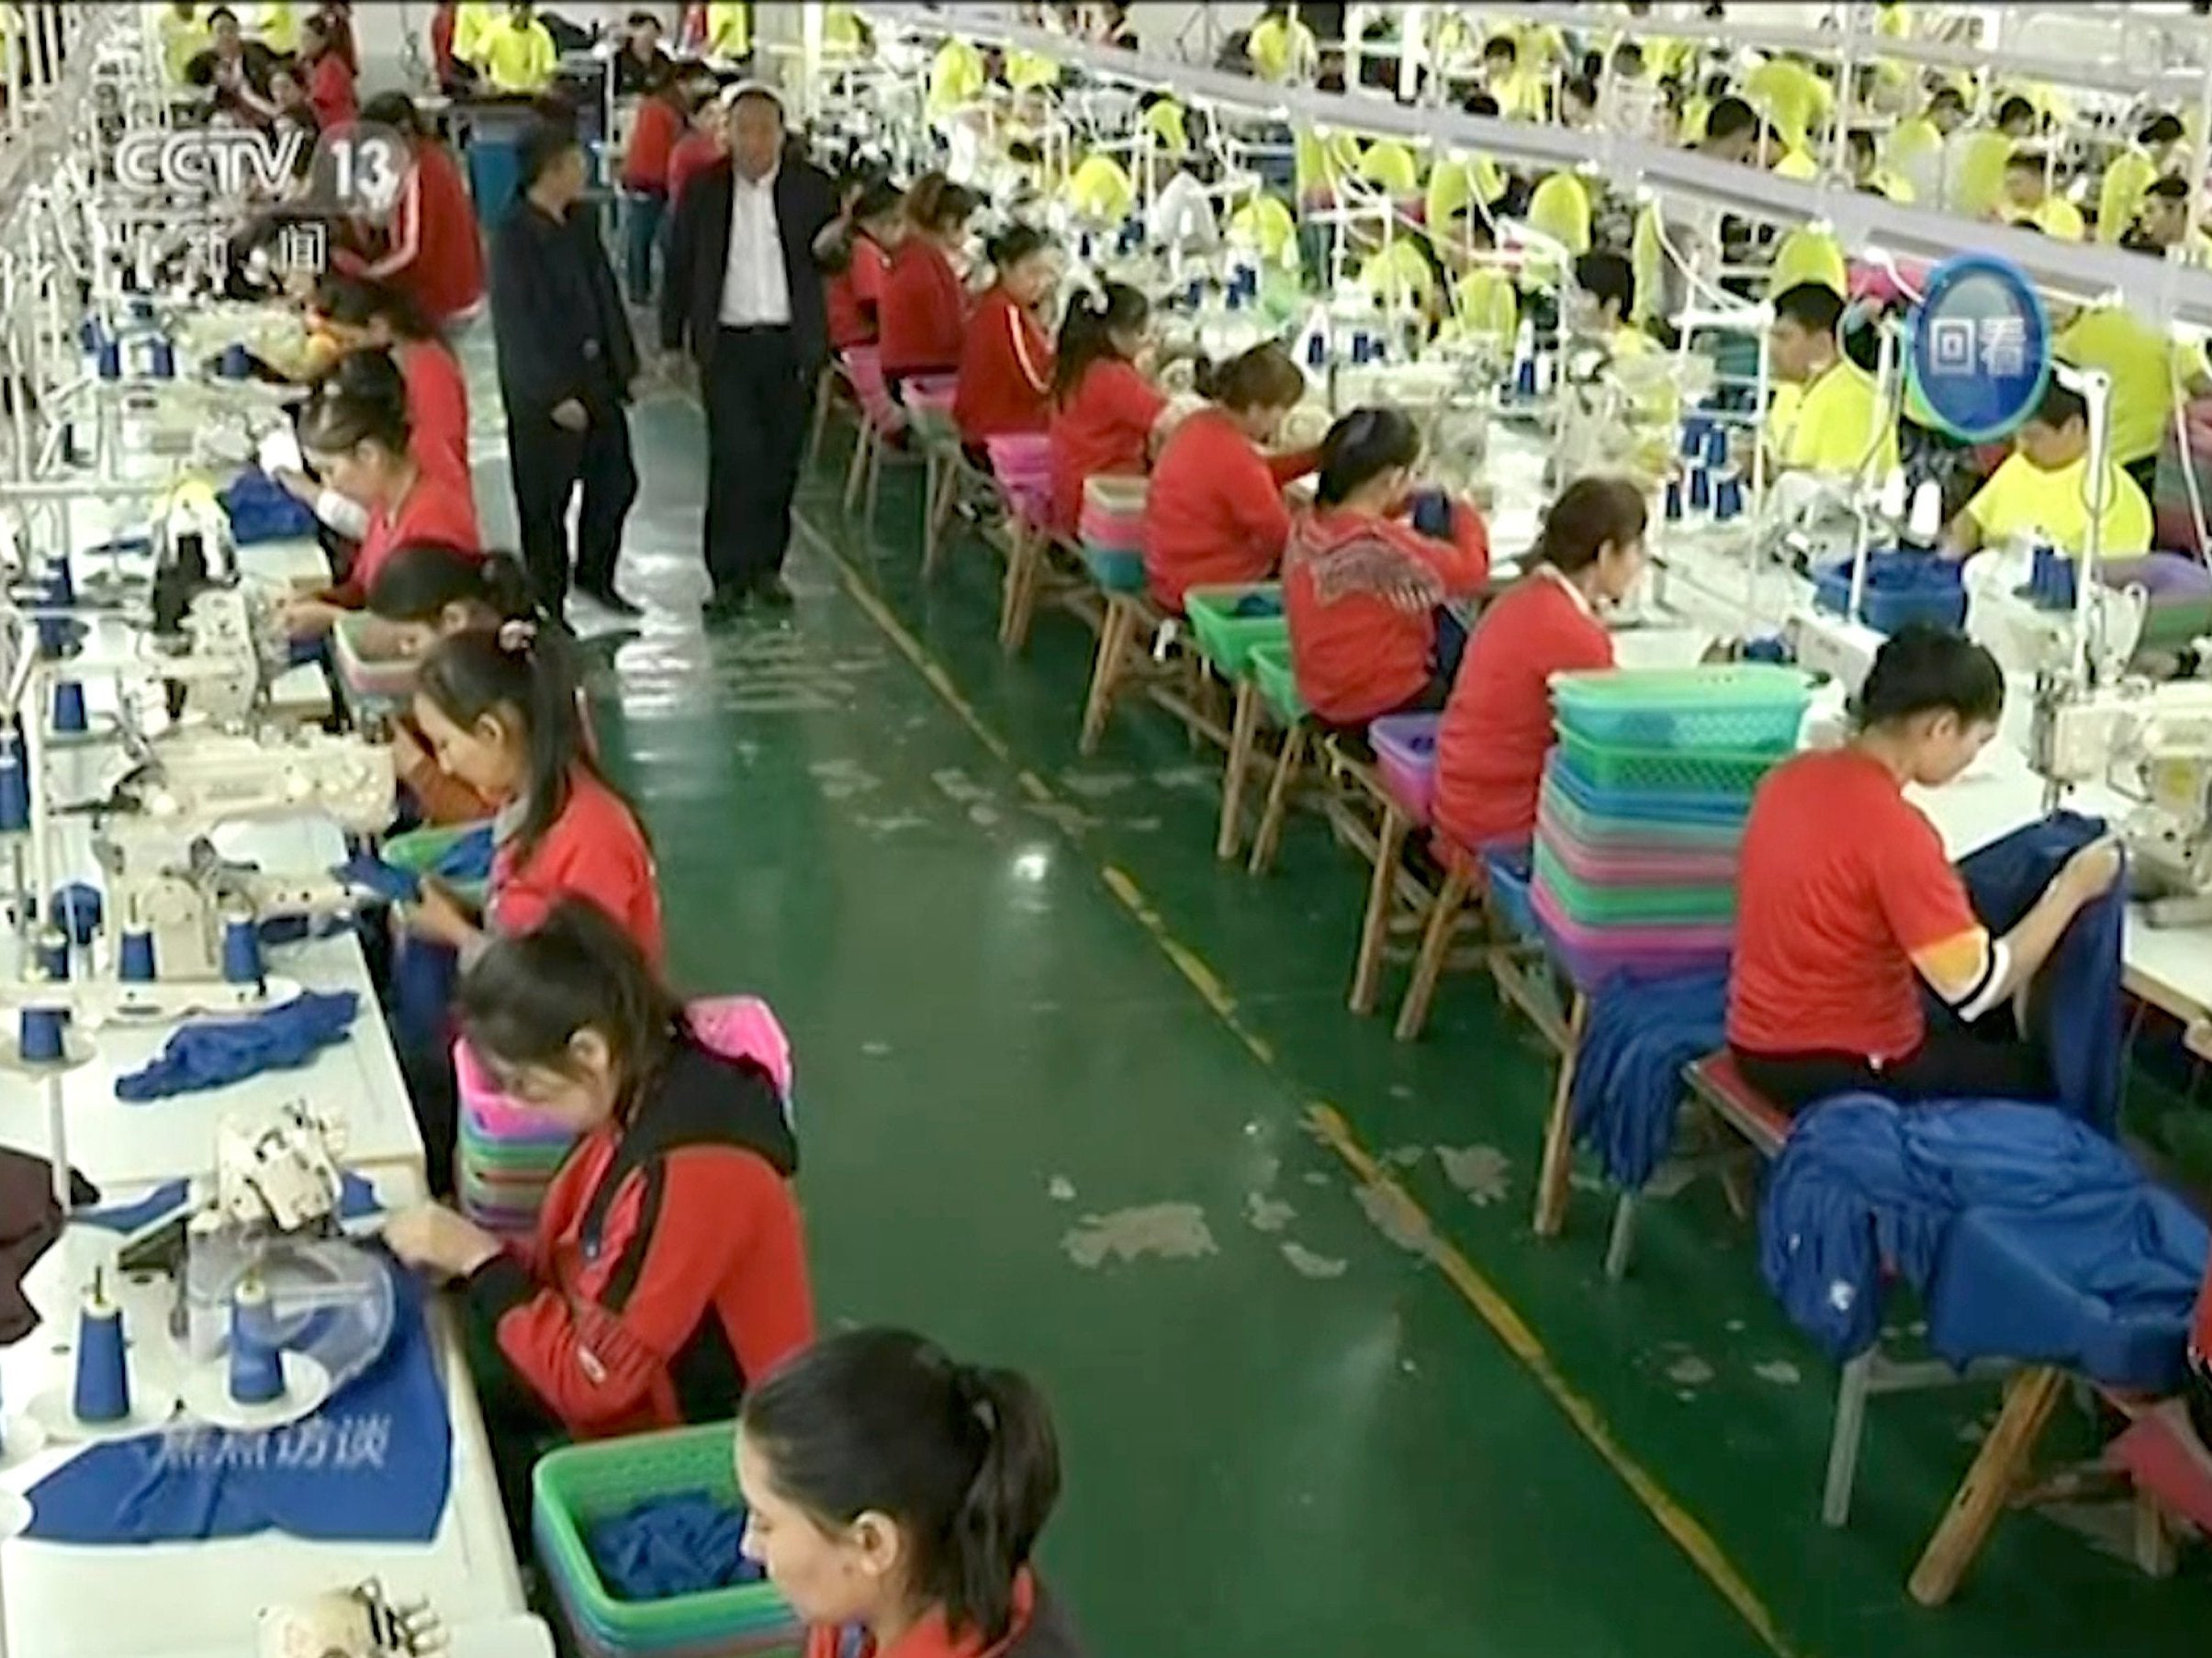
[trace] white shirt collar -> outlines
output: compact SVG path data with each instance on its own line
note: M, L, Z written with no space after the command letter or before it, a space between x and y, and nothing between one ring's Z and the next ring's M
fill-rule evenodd
M1536 573L1554 581L1566 592L1582 613L1595 620L1596 611L1589 597L1575 582L1555 566L1548 563L1540 563L1536 568Z
M780 162L757 182L749 179L733 165L733 178L737 187L764 193L771 193L780 174Z

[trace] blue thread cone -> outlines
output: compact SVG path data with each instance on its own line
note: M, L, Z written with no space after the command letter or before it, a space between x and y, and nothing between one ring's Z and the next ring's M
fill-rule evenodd
M134 929L124 932L120 946L118 975L122 981L129 983L152 983L157 976L154 941L151 930Z
M29 792L28 777L20 746L13 733L0 733L0 833L19 833L28 829L29 821Z
M165 380L174 378L176 371L174 347L167 339L158 338L152 342L150 353L150 368L153 377Z
M58 924L66 930L70 941L74 947L82 949L89 946L101 926L104 917L104 906L99 891L86 882L72 882L57 890L52 896L50 911Z
M70 680L58 682L54 689L52 728L57 734L73 734L84 733L89 726L84 689L81 683Z
M1685 419L1681 429L1680 453L1682 459L1696 460L1703 451L1706 441L1706 433L1712 423L1703 415L1693 415Z
M1515 394L1521 398L1533 398L1536 394L1536 364L1533 354L1522 359L1517 366L1515 381Z
M220 359L219 372L223 378L241 380L249 377L251 371L251 360L244 343L233 343L226 348Z
M1684 517L1684 501L1683 486L1679 477L1674 477L1667 480L1665 495L1665 518L1670 521L1679 521Z
M1720 480L1715 495L1714 510L1716 521L1728 521L1738 516L1743 509L1744 491L1741 479L1733 476L1726 476Z
M88 316L81 322L79 335L82 349L88 353L96 352L101 342L101 330L97 319Z
M282 1396L285 1388L280 1350L275 1342L267 1294L256 1279L242 1281L233 1299L229 1337L229 1387L231 1399L241 1406L265 1405Z
M1688 504L1692 511L1707 511L1712 504L1712 485L1711 475L1703 465L1691 468L1689 480Z
M259 986L264 983L264 971L257 924L250 916L227 920L224 924L222 948L222 972L225 981L231 984Z
M46 572L48 603L54 608L67 608L74 605L77 599L70 562L65 558L57 557L51 561Z
M120 1307L107 1301L96 1285L88 1294L80 1317L77 1361L73 1395L73 1410L80 1421L101 1424L120 1421L129 1416L130 1408L127 1357Z
M18 1045L21 1059L28 1063L39 1064L59 1062L65 1056L64 1033L67 1014L64 1010L51 1007L25 1007L19 1011Z
M42 616L36 619L35 623L38 655L43 660L56 660L63 656L70 645L72 631L71 622L67 617Z
M1707 465L1717 469L1726 465L1728 442L1726 429L1716 421L1709 423L1704 438L1704 456Z
M97 376L104 381L115 381L122 378L122 355L119 341L103 338L97 348Z

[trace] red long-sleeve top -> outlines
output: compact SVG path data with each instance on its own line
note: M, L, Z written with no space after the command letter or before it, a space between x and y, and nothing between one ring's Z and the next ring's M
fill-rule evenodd
M854 234L848 266L830 279L825 289L827 322L832 349L842 351L870 343L878 338L880 311L890 262L879 244L864 234Z
M1393 711L1417 698L1429 682L1435 641L1435 606L1478 593L1487 580L1489 563L1486 528L1479 515L1465 503L1454 502L1451 541L1429 537L1402 521L1319 507L1295 520L1284 561L1284 598L1298 691L1312 711L1328 723L1350 727Z
M747 1386L814 1339L814 1324L801 1216L788 1182L798 1157L783 1103L767 1070L750 1060L726 1059L682 1039L628 1117L593 1129L573 1148L547 1193L529 1246L507 1250L469 1276L466 1293L494 1328L499 1354L528 1391L578 1439L603 1438L732 1417Z
M711 134L692 130L687 132L674 146L669 158L668 175L668 196L671 208L679 203L684 189L692 178L713 164L723 153L722 144Z
M578 896L590 900L630 935L646 959L658 966L665 957L665 939L656 867L643 831L627 802L590 768L579 765L570 773L567 801L536 843L525 851L511 834L501 835L495 849L488 891L488 916L501 934L524 933L537 924L563 899Z
M964 443L980 447L988 437L1008 433L1045 431L1049 426L1053 346L1030 311L1002 286L994 286L982 297L962 343L953 414Z
M473 494L469 455L469 411L465 375L452 353L441 341L426 340L404 342L392 352L404 381L410 433L410 454L419 465L458 481Z
M1054 532L1070 536L1078 530L1085 483L1094 476L1144 476L1151 431L1167 407L1167 398L1129 363L1112 357L1092 364L1063 402L1052 413L1050 424L1050 457Z
M440 326L480 302L486 286L483 246L471 199L452 153L432 139L414 141L411 161L390 224L388 251L372 259L341 249L334 260L342 274L385 282L408 294L430 320Z
M960 281L944 250L924 236L913 235L903 241L889 261L878 318L881 365L886 376L955 372L961 359L967 308Z
M482 552L480 534L466 471L456 479L445 466L429 467L418 465L415 478L399 502L371 510L365 532L345 579L320 595L327 601L352 610L360 610L381 566L399 547L418 543L436 544L468 553Z
M1273 457L1263 456L1226 411L1209 407L1186 419L1167 440L1153 468L1145 508L1143 550L1150 590L1157 602L1179 613L1191 588L1265 581L1275 573L1290 532L1291 516L1283 496L1284 486L1318 465L1318 450L1308 450Z
M335 49L319 54L308 74L306 92L322 130L328 132L354 122L358 114L354 73Z
M634 192L663 196L669 195L669 165L679 140L684 136L685 118L665 95L644 98L637 110L623 159L622 185Z

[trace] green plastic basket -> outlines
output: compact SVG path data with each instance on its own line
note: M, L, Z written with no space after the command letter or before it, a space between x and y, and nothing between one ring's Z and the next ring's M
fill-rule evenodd
M1748 798L1762 778L1787 756L1780 753L1737 753L1725 751L1621 747L1592 743L1562 725L1558 733L1560 748L1581 779L1600 788Z
M657 1654L698 1647L753 1651L772 1650L780 1637L796 1648L801 1630L793 1613L771 1585L753 1584L646 1602L619 1600L605 1587L585 1541L589 1527L652 1498L703 1490L713 1498L735 1505L740 1501L734 1465L735 1425L727 1422L561 1448L538 1460L533 1473L533 1529L541 1564L554 1582L579 1639L601 1653Z
M1636 820L1603 819L1591 815L1547 782L1540 794L1538 827L1555 826L1559 835L1581 846L1591 848L1631 847L1646 850L1694 852L1739 846L1745 823L1742 819L1712 823L1675 823Z
M2150 604L2138 650L2172 650L2183 647L2197 637L2212 630L2212 601L2190 598Z
M1224 675L1232 679L1242 678L1248 670L1250 655L1256 644L1287 644L1287 620L1282 610L1280 583L1195 588L1185 593L1185 610L1204 655ZM1239 607L1257 597L1275 602L1273 614L1238 615Z
M1287 724L1304 719L1308 710L1298 690L1288 640L1279 644L1260 644L1251 649L1248 658L1250 669L1263 695L1278 717Z
M432 871L434 865L458 842L483 828L480 823L425 826L390 837L382 845L381 855L385 862L420 877ZM488 879L470 881L452 881L447 883L459 897L480 908L486 900Z
M1533 863L1538 879L1548 886L1570 919L1580 925L1600 926L1639 923L1724 924L1734 919L1737 898L1734 887L1598 887L1578 880L1550 849L1539 840Z
M1592 743L1632 748L1685 748L1742 754L1792 750L1813 685L1810 676L1796 668L1763 664L1739 664L1682 669L1633 670L1565 674L1553 678L1552 689L1560 724Z

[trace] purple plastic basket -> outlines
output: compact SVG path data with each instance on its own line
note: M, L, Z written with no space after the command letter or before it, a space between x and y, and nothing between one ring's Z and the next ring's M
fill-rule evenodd
M1531 907L1550 949L1577 985L1593 988L1616 973L1654 974L1677 973L1724 966L1731 953L1734 927L1661 925L1583 928L1567 918L1544 883L1536 880L1531 888Z
M1384 717L1370 723L1367 735L1376 756L1379 779L1393 798L1417 824L1426 825L1431 820L1435 778L1437 741L1441 717L1433 712Z

